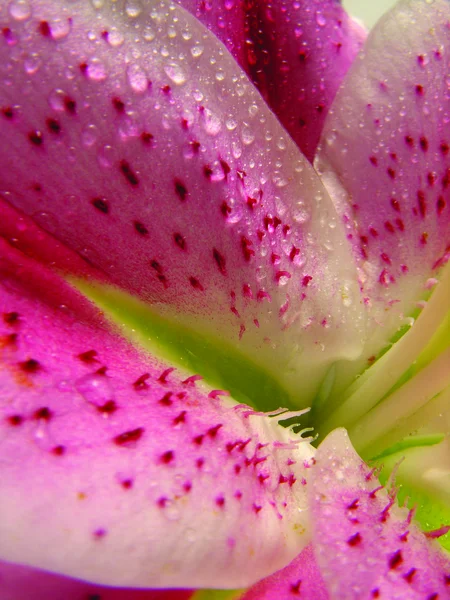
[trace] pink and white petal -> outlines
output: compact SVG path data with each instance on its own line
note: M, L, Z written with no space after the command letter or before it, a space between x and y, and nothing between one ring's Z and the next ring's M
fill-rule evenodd
M437 544L426 537L416 526L409 511L398 506L393 495L380 486L376 477L356 454L344 429L338 429L331 433L319 447L309 490L312 509L313 535L313 545L319 567L333 599L389 598L389 600L447 598L450 590L450 558Z
M243 595L242 600L294 600L299 598L303 598L311 600L329 600L329 595L315 558L314 551L311 543L286 567L263 580L259 582Z
M63 6L48 0L31 0L28 11L16 10L14 5L0 6L3 37L0 47L0 74L7 83L0 91L0 170L4 199L110 277L111 281L152 303L154 311L229 343L280 379L299 404L307 407L331 361L354 358L360 353L364 318L355 267L332 203L317 176L221 43L198 21L180 7L154 1L135 9L124 2L82 2Z
M364 51L355 62L338 94L325 124L316 165L348 230L348 236L359 264L364 295L373 316L364 358L378 353L416 308L416 302L423 298L427 281L437 276L440 268L447 261L450 243L450 108L448 87L450 28L450 3L445 0L403 0L379 22L369 37Z
M193 14L221 39L258 88L263 96L309 161L313 160L326 115L342 80L364 42L366 35L364 29L350 18L338 0L303 0L294 3L286 0L270 3L265 0L229 2L225 0L212 3L195 0L177 0L180 4Z
M280 414L270 418L223 397L154 359L105 329L94 309L59 278L0 241L0 529L0 558L105 585L160 588L245 587L289 563L308 542L308 518L305 475L314 450L301 437L278 425Z
M140 590L129 588L114 588L101 586L19 565L4 562L0 562L0 600L60 600L189 600L194 592L186 590Z

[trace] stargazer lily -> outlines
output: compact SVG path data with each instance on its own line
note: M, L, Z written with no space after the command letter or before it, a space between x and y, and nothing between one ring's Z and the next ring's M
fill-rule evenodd
M450 4L448 0L401 0L368 35L335 0L116 0L10 0L0 4L0 560L0 600L241 598L247 600L279 599L448 598L450 594L449 290L450 176Z

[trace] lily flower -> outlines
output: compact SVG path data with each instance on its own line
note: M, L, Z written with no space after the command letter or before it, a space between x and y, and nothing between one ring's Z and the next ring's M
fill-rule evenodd
M215 598L211 588L245 600L281 598L447 598L450 588L449 532L449 326L450 136L449 82L450 10L449 0L401 0L368 35L332 0L304 2L157 0L13 0L0 6L0 176L0 560L0 600L30 598L172 600Z

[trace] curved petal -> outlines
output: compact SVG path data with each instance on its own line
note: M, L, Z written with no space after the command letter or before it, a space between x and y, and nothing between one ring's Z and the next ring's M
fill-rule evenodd
M149 590L123 589L104 587L18 565L0 562L0 578L1 600L46 600L189 600L192 596L192 591L176 590Z
M221 39L258 88L263 96L309 161L313 160L326 115L342 80L364 41L365 31L349 17L338 0L304 0L294 2L283 0L269 3L265 0L239 1L231 4L226 0L212 3L195 0L178 0L179 4L188 9Z
M7 83L0 91L1 163L2 197L110 277L112 281L150 301L154 311L232 344L277 377L283 375L287 388L300 404L306 407L330 361L359 355L363 319L356 274L341 226L336 226L334 208L318 178L221 43L181 7L153 1L140 8L121 2L93 3L86 1L62 6L47 0L33 0L26 14L1 7L2 22L10 32L0 45L0 72Z
M329 595L315 558L312 545L309 545L286 567L258 583L245 593L241 600L293 600L299 597L312 600L329 600Z
M433 542L425 537L411 520L413 514L406 509L398 507L392 492L388 494L353 449L345 430L339 429L330 434L318 448L310 487L313 527L313 544L318 563L333 599L388 598L392 600L448 597L450 582L450 558Z
M365 357L377 353L414 312L417 301L423 298L429 278L435 278L448 257L450 238L450 119L448 81L449 62L447 51L450 41L450 4L445 0L403 0L379 22L369 37L364 52L354 64L338 94L325 124L316 166L321 173L344 223L360 267L363 293L372 313L372 322Z
M302 438L277 424L284 417L278 413L271 418L228 400L202 386L196 387L196 377L184 377L107 331L93 308L60 279L1 242L0 252L0 558L104 584L140 587L245 587L288 563L308 541L305 473L314 449Z

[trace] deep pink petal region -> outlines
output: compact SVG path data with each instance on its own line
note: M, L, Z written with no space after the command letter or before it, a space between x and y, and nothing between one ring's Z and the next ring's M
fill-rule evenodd
M313 546L310 544L286 567L258 583L242 596L242 600L295 600L299 598L303 598L313 600L329 600L329 595L314 555Z
M47 600L189 600L194 592L185 590L140 590L129 588L113 588L101 586L19 565L0 562L0 596L1 600Z
M380 486L375 474L363 463L354 450L344 429L339 429L330 434L319 447L315 460L312 484L309 488L312 511L313 533L313 545L321 573L333 599L387 598L391 600L401 599L448 598L450 590L450 559L435 542L427 538L414 524L412 512L397 506L394 490L388 491Z
M447 261L450 241L450 102L448 85L450 30L450 4L445 0L404 0L382 19L371 33L363 52L355 62L338 94L325 124L316 166L322 174L348 232L348 236L360 267L363 295L374 319L368 344L368 355L375 354L415 310L417 301L424 296L429 278L437 277L441 266Z
M194 378L140 352L108 330L97 311L55 275L1 242L0 270L0 557L6 560L106 585L164 588L245 587L289 563L307 542L306 478L314 450L300 436L278 425L281 415L264 416L209 389Z
M274 376L284 375L285 386L299 404L307 407L330 363L339 359L352 359L360 353L364 317L354 264L331 200L314 172L218 39L181 7L153 2L134 10L126 2L98 4L87 2L63 6L43 0L33 0L25 13L3 4L0 17L4 30L11 31L0 40L0 74L7 83L0 91L0 152L1 198L71 249L116 284L150 302L155 311L240 350Z
M339 2L334 0L303 0L299 2L256 0L207 2L195 0L179 0L178 3L191 12L219 37L252 80L291 136L308 159L312 162L327 113L342 80L364 42L366 35L364 30L349 17Z

